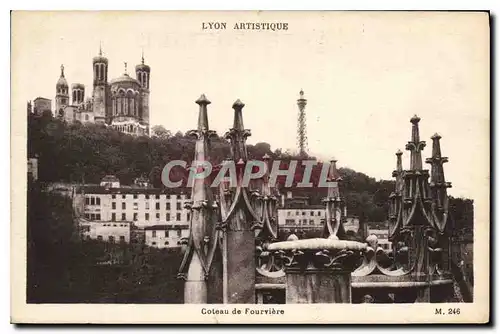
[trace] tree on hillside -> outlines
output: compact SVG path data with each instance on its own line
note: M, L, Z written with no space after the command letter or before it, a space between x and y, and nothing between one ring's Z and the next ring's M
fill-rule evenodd
M152 136L157 137L161 139L167 139L171 137L171 132L161 125L154 125L151 130Z

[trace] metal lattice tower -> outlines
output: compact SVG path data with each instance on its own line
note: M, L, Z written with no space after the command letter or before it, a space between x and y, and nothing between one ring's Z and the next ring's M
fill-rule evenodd
M298 116L297 133L297 143L299 151L299 155L303 156L307 156L307 134L306 123L305 106L307 105L307 101L304 97L304 93L302 89L300 92L300 98L296 101L299 108Z

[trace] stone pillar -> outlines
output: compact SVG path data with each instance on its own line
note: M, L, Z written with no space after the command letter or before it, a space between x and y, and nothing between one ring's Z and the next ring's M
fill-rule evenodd
M285 261L286 285L286 303L351 303L351 274L361 256L361 252L366 248L366 244L353 241L339 240L335 237L327 239L320 238L300 240L291 240L283 242L274 243L268 246L269 251L276 251L280 253Z
M350 272L341 271L324 268L319 269L313 267L303 270L296 267L291 267L286 269L287 284L286 299L287 303L351 303Z
M255 304L255 238L254 231L250 230L227 230L227 303L242 304Z

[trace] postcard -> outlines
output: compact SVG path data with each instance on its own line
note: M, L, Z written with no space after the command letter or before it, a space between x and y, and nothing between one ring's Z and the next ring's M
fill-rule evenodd
M490 318L490 17L488 12L278 11L13 11L11 55L11 197L11 322L18 323L175 324L247 323L262 324L488 323Z

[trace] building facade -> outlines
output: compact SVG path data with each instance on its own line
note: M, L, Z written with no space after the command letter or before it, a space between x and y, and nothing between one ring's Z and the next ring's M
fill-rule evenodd
M82 239L90 239L108 242L113 243L120 243L118 242L126 243L130 242L131 222L107 222L85 221L80 222L80 231Z
M85 219L92 221L109 222L131 222L140 228L154 225L163 224L173 225L187 222L189 218L188 212L184 208L185 203L189 201L186 195L168 194L164 193L159 189L127 188L83 187L85 202L84 214Z
M183 239L189 238L189 224L175 225L160 224L158 225L148 226L144 228L145 236L145 243L147 246L159 248L168 248L181 247Z
M100 50L98 55L92 59L93 69L93 84L91 97L85 97L85 86L80 83L73 83L70 90L64 72L64 66L61 64L61 73L56 85L55 108L55 115L69 123L75 122L88 123L99 123L132 135L149 135L149 114L150 74L152 69L144 63L144 58L135 68L135 79L127 73L127 66L125 62L125 72L117 78L108 81L108 60Z

